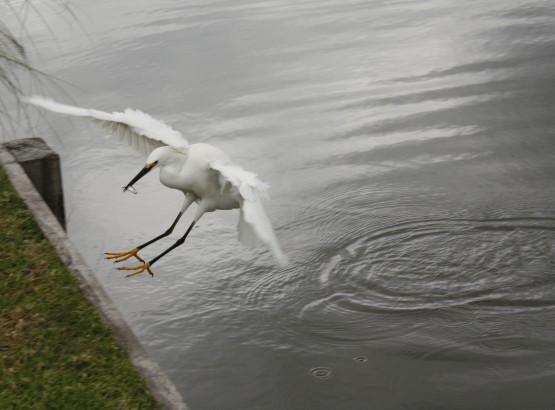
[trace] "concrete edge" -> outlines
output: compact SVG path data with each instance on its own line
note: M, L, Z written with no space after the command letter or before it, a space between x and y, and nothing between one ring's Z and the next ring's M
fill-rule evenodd
M78 279L81 288L96 307L101 316L113 332L119 345L126 351L129 358L134 366L145 381L147 386L152 393L157 403L162 409L175 410L189 410L175 386L142 346L128 324L94 274L72 243L56 218L38 193L22 168L6 148L0 143L0 160L10 181L27 206L43 233L56 249L61 259L68 268Z

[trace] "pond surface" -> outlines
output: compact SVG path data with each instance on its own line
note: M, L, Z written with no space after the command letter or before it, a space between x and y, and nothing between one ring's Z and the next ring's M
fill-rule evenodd
M78 1L71 3L80 23L47 10L43 13L56 39L37 21L30 29L44 70L76 86L64 86L76 105L110 111L139 108L177 128L192 142L207 142L225 150L235 161L272 185L268 212L291 263L285 270L276 266L267 251L245 249L236 239L237 211L217 212L203 217L186 242L155 265L155 278L144 275L127 279L102 257L105 250L126 250L167 230L181 206L181 193L162 187L153 175L137 184L138 195L122 194L120 189L142 168L145 159L103 136L105 132L83 121L46 113L36 132L62 155L70 235L150 352L170 376L192 409L333 410L555 409L555 4L551 1L498 0L482 1L431 0L411 1L330 0L310 1ZM192 210L170 238L141 252L149 260L182 235L191 219ZM71 103L61 92L49 96Z

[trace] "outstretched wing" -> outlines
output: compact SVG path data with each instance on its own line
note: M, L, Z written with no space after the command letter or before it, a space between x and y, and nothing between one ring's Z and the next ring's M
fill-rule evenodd
M88 109L62 104L40 96L33 96L24 99L24 101L33 105L58 113L76 116L85 117L102 126L110 130L111 134L115 136L121 141L125 142L133 149L145 156L147 156L155 149L162 146L168 145L176 147L187 147L188 143L181 133L175 130L163 122L155 119L149 115L141 111L128 108L123 112L119 112L109 113L92 109Z
M221 189L228 191L237 199L240 204L240 215L238 227L239 240L246 245L252 247L259 245L261 243L267 246L280 264L283 266L287 264L287 257L282 251L262 203L262 199L267 197L266 193L268 185L260 181L255 174L244 170L238 166L214 162L209 165L219 174Z

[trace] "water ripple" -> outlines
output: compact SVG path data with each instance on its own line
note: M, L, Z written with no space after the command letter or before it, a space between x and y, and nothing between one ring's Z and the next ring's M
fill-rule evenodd
M449 328L468 327L478 320L473 306L480 305L483 313L485 309L493 310L503 308L507 311L515 312L536 307L555 307L555 295L552 288L544 286L550 279L551 257L546 235L555 240L554 219L537 217L509 217L496 219L464 219L460 218L402 221L359 235L358 239L351 240L340 254L331 256L316 278L327 293L305 303L298 313L306 333L332 343L357 343L391 337L403 329L404 334L414 332L420 328L431 325ZM522 348L517 339L484 331L484 346L510 347L514 343L515 349ZM529 273L518 275L524 268ZM390 316L390 320L384 321L384 315ZM536 264L538 269L529 269Z
M331 378L333 374L331 369L327 367L315 367L310 369L309 373L314 377L318 379L327 379Z

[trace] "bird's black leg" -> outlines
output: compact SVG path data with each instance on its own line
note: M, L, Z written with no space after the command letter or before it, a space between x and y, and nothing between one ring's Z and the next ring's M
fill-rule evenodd
M140 250L161 239L171 234L183 214L183 212L179 212L176 218L170 227L170 228L160 235L149 241L143 244L138 246L137 249Z
M147 242L136 247L126 252L105 252L106 259L115 259L114 263L115 262L121 262L126 260L133 256L135 256L140 261L144 263L144 261L137 256L138 251L163 238L171 234L184 212L180 211L172 224L170 228L160 235Z
M121 262L126 260L133 256L138 259L141 263L145 264L144 260L138 256L138 252L142 249L159 240L171 234L181 217L193 202L194 203L197 199L196 195L188 193L185 197L182 207L176 218L168 230L151 240L141 245L126 252L106 252L107 259L115 259L115 262ZM149 274L153 275L149 269Z
M149 262L144 263L141 265L134 267L122 267L117 269L121 270L125 270L134 271L133 273L130 273L127 277L136 275L141 273L146 270L149 270L149 267L153 265L157 261L171 251L185 242L185 240L195 224L194 220L189 227L184 235L171 246L159 255L153 259Z
M182 237L178 240L170 247L159 255L149 262L150 266L156 262L158 260L177 247L181 245L185 242L185 240L195 224L195 221L193 221L187 230L183 237Z
M183 236L167 249L148 263L143 260L136 254L140 248L135 248L134 256L142 263L142 265L131 267L127 267L117 268L120 270L134 271L126 276L128 277L139 274L146 270L153 276L150 266L177 247L182 245L196 223L207 210L207 205L201 200L198 207L193 221ZM141 246L142 249L162 237L167 236L167 232L171 232L177 223L183 212L198 198L194 195L188 194L182 208L180 213L172 225L165 233L142 245Z

